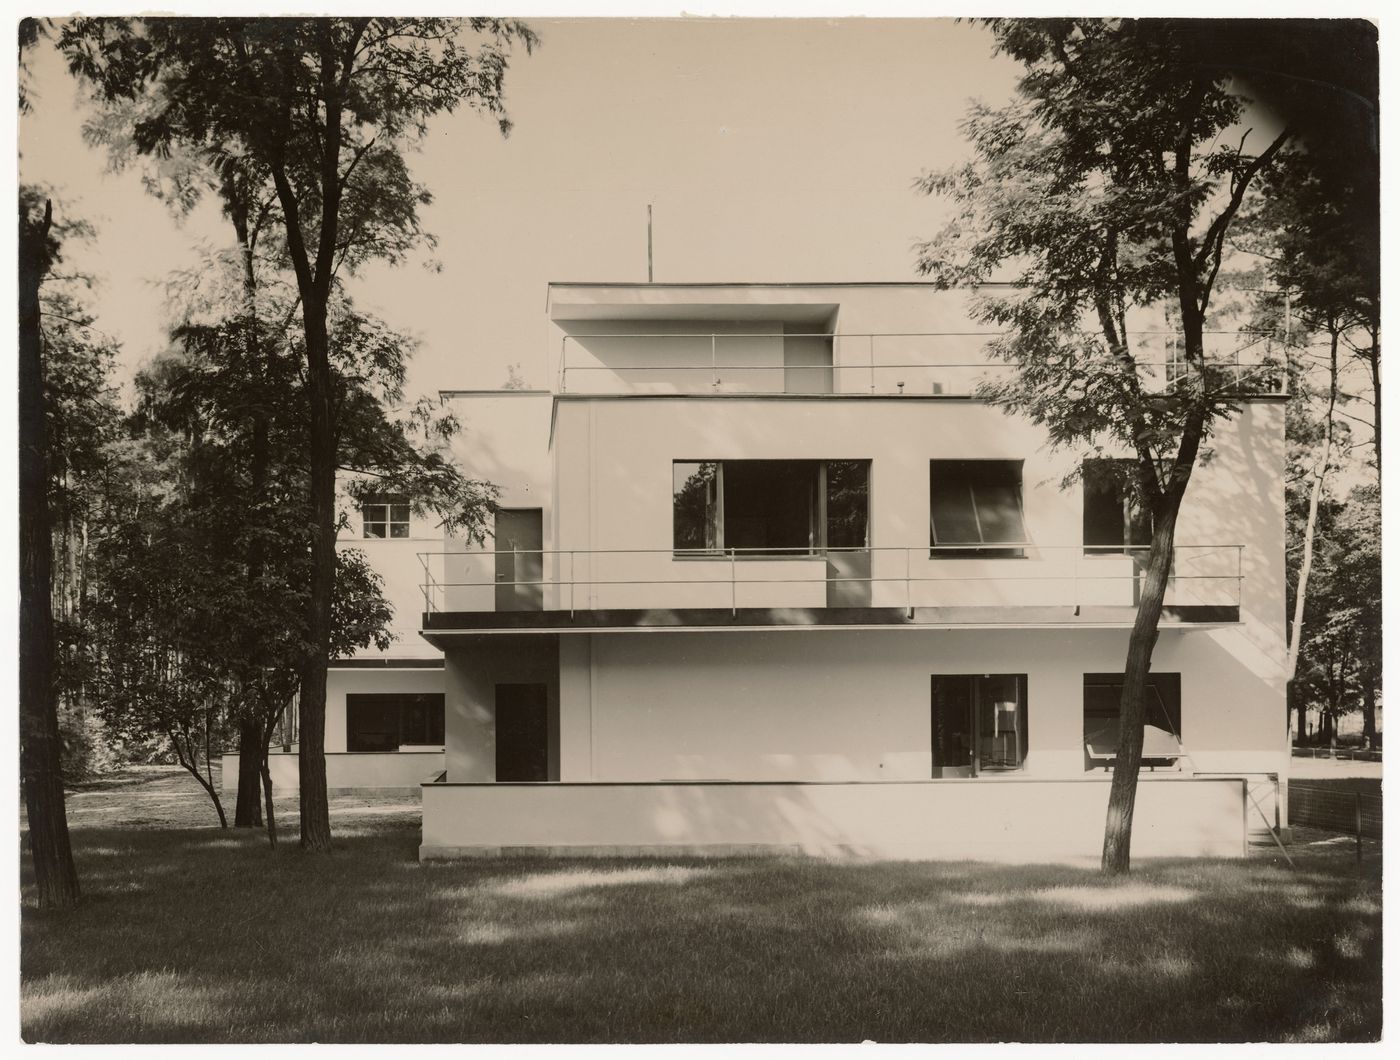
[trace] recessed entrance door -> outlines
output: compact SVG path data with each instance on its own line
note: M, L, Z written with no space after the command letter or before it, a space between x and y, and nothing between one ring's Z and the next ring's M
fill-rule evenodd
M543 597L542 509L498 509L495 518L495 565L496 593L495 606L497 611L529 611L542 609Z
M501 781L548 781L548 686L543 683L497 684L495 690L496 722L496 780Z

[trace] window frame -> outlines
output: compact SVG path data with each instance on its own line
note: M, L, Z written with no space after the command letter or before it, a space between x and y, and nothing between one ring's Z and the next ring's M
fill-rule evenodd
M1147 692L1157 697L1167 729L1176 740L1179 751L1174 763L1178 766L1186 754L1183 736L1183 718L1182 673L1178 671L1151 671L1147 676ZM1102 769L1112 774L1117 759L1092 759L1088 753L1088 739L1090 735L1088 709L1088 692L1091 687L1107 687L1117 689L1120 700L1124 674L1113 672L1083 672L1081 686L1081 745L1084 751L1085 773ZM1142 762L1165 762L1165 758L1143 755ZM1121 707L1111 716L1115 722L1121 717ZM1146 724L1153 724L1150 704Z
M1024 506L1024 460L1011 458L930 458L929 463L928 517L930 538L929 559L1025 559L1028 549L1034 546L1029 533ZM959 465L964 468L977 464L1010 467L1014 465L1016 472L1015 494L1016 508L1024 539L1017 542L1005 542L987 541L983 532L976 483L967 482L973 517L977 527L979 540L975 542L950 541L939 544L934 516L936 469L938 465ZM988 482L985 486L1002 485Z
M1080 484L1081 502L1081 550L1084 557L1122 557L1144 552L1151 548L1152 530L1150 513L1143 511L1130 490L1124 488L1121 482L1114 478L1113 482L1117 487L1119 506L1121 510L1121 543L1116 545L1087 543L1088 491L1088 464L1109 464L1128 465L1137 463L1131 458L1094 458L1083 462L1081 466ZM1145 540L1139 543L1132 540L1135 531L1145 522Z
M404 746L435 748L445 747L445 694L429 692L373 692L369 693L347 693L345 699L345 725L346 749L348 753L375 754L399 753ZM397 742L393 749L366 749L358 745L358 735L352 727L352 714L355 709L363 707L384 707L394 706L397 719ZM408 733L407 716L411 706L426 706L424 735L430 737L438 733L444 738L440 741L429 740L417 742L407 740Z
M871 548L871 496L873 489L873 460L869 458L733 458L713 460L672 459L672 558L684 560L807 560L824 557L832 553L868 552ZM805 547L742 550L725 545L726 502L725 493L725 465L740 463L783 463L816 465L815 505L808 518L815 531L815 540ZM713 511L714 545L694 548L677 547L676 468L682 465L713 465L715 501ZM828 465L834 463L865 465L865 544L860 546L830 546Z
M1029 675L1025 672L1014 673L936 673L931 675L929 720L930 726L929 748L931 753L930 766L932 779L963 779L943 775L940 770L964 768L960 763L939 763L938 733L934 725L934 713L943 682L968 681L971 699L969 703L971 752L967 765L969 778L976 779L985 773L991 775L1024 773L1029 756ZM983 686L996 679L1013 681L1016 689L1016 726L1014 730L1016 763L1010 766L983 766L981 752L981 713Z
M403 540L412 537L412 509L406 498L396 495L363 499L360 504L363 540ZM371 526L383 528L381 533L371 533ZM402 526L402 533L394 532ZM397 509L402 509L401 515ZM376 517L371 517L372 511Z

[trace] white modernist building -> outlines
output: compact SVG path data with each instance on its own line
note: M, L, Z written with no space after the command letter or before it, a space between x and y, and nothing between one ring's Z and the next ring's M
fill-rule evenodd
M1117 689L1140 582L1146 530L1103 459L1066 487L1075 457L1049 451L1041 430L972 396L989 365L963 295L919 284L779 285L553 284L548 292L551 390L448 394L466 426L460 452L469 471L502 487L493 543L426 542L392 505L367 509L361 540L392 586L404 634L393 653L334 671L327 732L331 785L366 761L393 784L423 780L422 858L454 857L524 848L578 853L779 850L897 856L1038 857L1092 855L1099 851L1116 739ZM1183 505L1174 573L1154 657L1145 768L1136 804L1135 854L1240 854L1251 832L1278 825L1285 768L1284 405L1267 378L1240 365L1241 409L1217 430ZM1176 338L1160 325L1137 334L1146 386L1170 387ZM1236 371L1235 336L1219 336L1217 353Z

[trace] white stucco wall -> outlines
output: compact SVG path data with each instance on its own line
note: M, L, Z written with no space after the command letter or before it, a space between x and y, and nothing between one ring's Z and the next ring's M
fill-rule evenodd
M444 767L444 753L440 750L391 753L328 753L326 757L327 789L373 789L396 788L417 794L421 784L440 775ZM269 755L269 771L275 797L299 791L299 767L297 753L274 750ZM236 798L240 755L233 753L222 755L222 788L224 796Z
M491 855L511 851L560 855L721 854L779 852L862 857L967 858L1016 861L1094 860L1100 851L1109 784L1099 777L1071 781L951 781L916 783L824 784L470 785L428 784L423 787L422 860ZM1239 780L1187 781L1162 776L1146 778L1137 791L1133 856L1240 856L1245 853L1245 800Z
M495 685L506 683L540 683L548 685L548 774L551 780L560 778L559 724L560 720L558 639L549 635L524 637L485 635L454 639L453 646L445 652L446 712L446 771L451 782L494 781L496 776L495 707Z
M1060 487L1076 456L1047 452L1040 429L980 402L889 399L808 399L564 398L558 403L555 431L555 546L566 553L553 562L552 577L575 583L569 592L575 607L750 606L820 606L826 597L821 560L742 560L671 557L673 461L741 459L869 459L875 606L1132 603L1130 568L1122 559L1082 556L1082 493ZM1244 605L1252 635L1264 653L1280 652L1283 626L1283 408L1279 402L1252 402L1216 430L1210 459L1197 469L1178 528L1177 580L1167 603L1235 603L1237 586L1235 545L1244 545ZM1042 549L1026 560L933 559L928 555L929 461L935 459L1021 460L1027 533ZM740 582L798 578L800 584L731 587L731 573ZM637 581L716 583L690 585L606 584Z
M1023 673L1027 675L1028 777L1083 776L1083 674L1121 670L1129 632L1125 630L808 630L579 634L560 638L560 778L565 781L747 780L777 781L914 780L931 778L930 685L933 674ZM1164 630L1154 657L1154 671L1181 673L1184 770L1198 773L1279 771L1284 765L1271 705L1277 698L1267 678L1240 664L1219 631Z
M498 504L504 508L541 508L544 548L552 548L552 463L549 447L552 396L541 391L498 391L494 392L450 392L445 395L464 428L453 441L453 456L466 474L499 487ZM481 545L460 537L438 538L428 549L438 554L428 559L432 577L439 587L433 591L434 610L490 610L494 609L495 545L490 533Z

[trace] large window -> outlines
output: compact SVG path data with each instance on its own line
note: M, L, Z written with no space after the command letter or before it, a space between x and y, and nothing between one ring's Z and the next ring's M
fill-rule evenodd
M440 746L444 744L444 695L440 693L383 693L379 694L347 694L346 699L347 750L353 752L395 752L402 746Z
M941 558L978 557L1019 557L1024 555L1024 548L991 546L1019 546L1026 543L1027 536L1022 506L1021 461L993 460L932 460L930 464L930 531L932 552Z
M364 538L408 538L410 534L410 507L403 497L381 497L364 501L361 507Z
M1086 554L1103 554L1122 553L1148 546L1151 542L1151 520L1135 499L1132 481L1137 469L1133 460L1086 460L1083 466L1083 545Z
M730 460L726 461L678 461L673 464L673 548L686 554L792 555L813 554L829 549L863 549L868 547L870 461L764 460Z
M1083 714L1086 768L1109 767L1116 756L1123 678L1121 673L1084 675ZM1181 696L1180 673L1149 673L1146 693L1143 761L1151 765L1175 763L1181 755Z
M1022 674L997 674L993 675L933 675L932 682L931 725L932 777L937 778L977 776L983 773L1015 771L1023 768L1028 748L1027 703L1027 676Z

